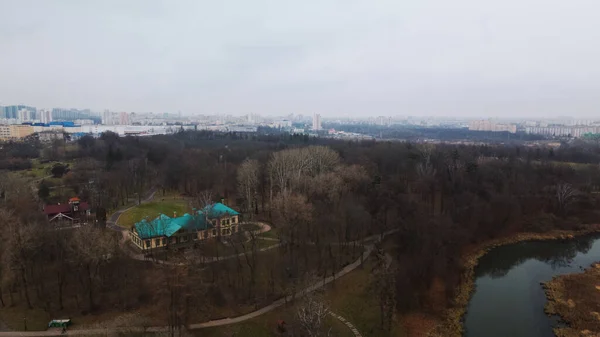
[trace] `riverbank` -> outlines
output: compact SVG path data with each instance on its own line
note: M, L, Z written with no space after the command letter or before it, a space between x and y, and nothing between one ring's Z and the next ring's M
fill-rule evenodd
M577 231L569 231L557 230L544 233L521 233L508 237L504 237L492 240L482 243L475 248L465 253L462 259L462 264L464 271L461 277L461 282L457 287L453 305L447 309L442 319L440 319L436 327L429 332L429 336L435 337L440 336L454 336L459 337L463 335L463 319L470 299L474 290L475 278L474 280L475 267L477 266L479 259L492 249L500 246L518 243L525 241L533 241L571 239L576 236L600 232L600 225L590 225L586 229Z
M596 263L582 273L570 274L556 277L544 284L544 288L548 301L545 308L545 312L549 315L558 315L568 325L565 327L561 327L553 329L557 337L598 336L600 332L600 264Z

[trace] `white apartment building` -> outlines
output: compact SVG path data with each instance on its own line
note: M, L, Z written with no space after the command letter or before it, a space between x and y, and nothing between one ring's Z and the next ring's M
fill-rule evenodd
M320 114L315 114L317 113L313 114L312 126L312 130L313 130L317 131L322 129L321 121L321 117Z

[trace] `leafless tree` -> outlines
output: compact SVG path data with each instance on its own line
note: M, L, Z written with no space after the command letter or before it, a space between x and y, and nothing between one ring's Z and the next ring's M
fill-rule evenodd
M32 301L29 292L29 288L31 281L31 274L35 256L38 252L38 248L41 244L40 239L43 236L38 232L42 231L36 223L23 222L11 211L0 209L0 223L4 223L4 235L5 242L3 254L3 269L13 275L15 280L18 280L22 288L28 307L32 308Z
M328 147L322 146L311 146L306 149L309 164L308 166L309 174L313 176L316 175L333 170L339 164L340 160L339 154L335 151Z
M577 192L570 183L561 183L556 186L556 200L558 205L559 211L563 214L567 212L569 206L575 199L577 195Z
M303 330L311 337L330 336L331 334L331 328L325 331L324 323L325 319L329 313L329 309L321 297L316 294L313 294L306 297L298 308L296 314L296 316Z
M392 260L390 256L386 254L379 244L375 249L375 254L376 262L373 271L373 275L375 281L372 288L379 302L380 316L380 326L383 331L391 332L394 312L396 307L396 281L395 283L396 272L391 264Z
M257 160L253 160L247 159L242 163L238 169L237 177L239 192L244 196L245 200L246 211L251 211L256 201L256 195L258 191L260 169L259 164Z
M303 176L313 176L333 170L339 163L339 155L333 150L327 147L321 146L311 146L306 148L288 149L273 153L267 167L271 181L271 189L275 186L279 189L279 193L285 196L296 190L303 181Z
M93 310L95 305L94 298L94 289L99 278L99 274L101 266L111 259L118 252L118 242L111 232L91 226L85 226L80 228L73 234L71 250L72 257L80 267L79 276L81 285L87 290L87 295L89 310Z

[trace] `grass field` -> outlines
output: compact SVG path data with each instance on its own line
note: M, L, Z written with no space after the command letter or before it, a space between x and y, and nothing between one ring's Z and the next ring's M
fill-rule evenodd
M277 331L277 320L283 320L286 322L295 322L296 306L289 306L291 307L278 309L242 323L212 328L201 329L192 331L194 336L211 337L228 337L232 336L263 337L273 337L282 336ZM344 337L352 337L354 336L348 327L333 317L328 316L325 321L325 326L331 329L331 336Z
M279 239L278 230L277 228L273 227L272 226L270 231L259 234L259 236L268 238Z
M31 310L20 306L8 307L0 309L0 319L9 329L17 331L24 331L26 324L27 330L34 331L45 330L47 329L47 325L51 318L48 313L41 309L35 309Z
M118 220L118 224L123 227L129 228L144 218L153 219L162 214L172 217L176 211L177 216L181 216L187 212L191 211L187 202L185 199L177 198L165 198L160 201L151 202L136 206L133 208L123 213Z
M372 279L372 275L371 271L373 267L372 257L365 261L363 268L358 268L354 271L335 281L335 284L326 292L326 299L330 304L331 310L342 316L352 323L364 337L369 337L388 336L385 332L380 329L380 317L377 299L369 288ZM389 336L396 337L406 336L402 330L400 324L395 323Z

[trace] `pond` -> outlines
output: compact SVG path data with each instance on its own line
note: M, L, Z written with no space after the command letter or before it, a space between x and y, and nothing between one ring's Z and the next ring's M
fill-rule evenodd
M528 337L541 337L554 336L552 328L560 324L558 317L549 317L543 312L547 300L541 282L546 282L555 276L581 272L595 262L600 261L600 235L594 234L567 240L533 241L509 245L495 248L481 258L475 272L475 290L468 306L464 321L465 337L493 337L497 336Z

